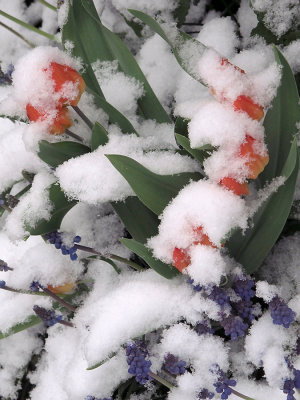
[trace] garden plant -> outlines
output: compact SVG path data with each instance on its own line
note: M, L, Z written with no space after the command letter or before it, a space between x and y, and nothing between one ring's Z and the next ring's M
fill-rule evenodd
M300 125L300 5L298 0L93 0L0 0L0 302L0 400L7 400L198 400L203 399L300 400L300 205L298 133Z

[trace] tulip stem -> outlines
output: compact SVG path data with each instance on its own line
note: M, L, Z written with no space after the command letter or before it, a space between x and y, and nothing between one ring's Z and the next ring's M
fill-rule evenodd
M46 1L44 0L36 0L38 1L42 4L49 8L50 9L54 11L57 11L57 8Z
M12 212L11 208L7 206L4 204L0 204L0 205L2 208L10 213Z
M90 253L115 260L128 265L140 272L145 270L144 269L144 268L132 261L119 256L114 254L103 254L94 249L89 247L76 244L74 246L79 250L85 251Z
M12 28L5 24L6 23L0 22L0 25L11 32L12 33L21 39L28 45L32 48L36 47L35 46L33 43L28 40L23 36Z
M48 289L43 287L40 288L45 292L43 293L45 293L61 304L63 306L73 312L75 312L76 308L70 304L66 302L58 296Z
M74 133L68 129L65 130L65 131L67 135L68 135L76 139L81 142L83 142L83 139L78 135Z
M0 15L1 15L14 22L21 26L25 27L27 29L32 31L49 39L52 41L58 42L57 41L54 35L50 34L39 29L17 18L16 18L9 14L1 10L0 11Z
M74 110L82 119L88 126L91 129L93 129L93 124L88 118L81 110L78 106L72 106L72 107Z

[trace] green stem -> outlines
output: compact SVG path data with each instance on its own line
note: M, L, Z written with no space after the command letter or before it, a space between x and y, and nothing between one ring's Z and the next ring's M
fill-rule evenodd
M4 11L0 10L0 15L1 15L14 22L24 27L29 30L33 31L38 34L43 36L53 41L57 42L57 41L54 35L50 34L39 29L19 19L14 17L9 14L5 13Z
M244 395L241 393L231 388L232 392L232 393L241 398L247 400L256 400L254 399Z
M13 211L9 208L9 207L4 204L1 204L1 206L2 208L10 213Z
M36 0L38 1L42 4L49 8L50 9L54 11L57 11L57 8L46 1L44 0Z
M106 254L107 257L115 260L126 264L130 266L136 270L140 272L144 271L144 268L139 265L136 263L132 261L116 255L112 254Z
M30 184L26 186L26 187L16 194L13 196L16 197L17 199L19 198L30 189L32 185Z
M103 254L92 248L85 246L77 244L73 245L79 250L85 251L97 255L104 257L110 258L123 263L129 265L133 268L138 271L144 271L144 269L139 265L130 260L124 258L114 254Z
M65 133L71 137L75 138L76 139L81 142L83 142L83 139L78 135L74 133L68 129L67 130L66 128Z
M160 383L164 386L170 389L174 389L172 388L176 387L169 382L164 379L156 374L154 374L154 373L150 371L149 374L150 378L151 377Z
M0 22L0 25L11 32L12 33L21 39L28 45L32 48L36 47L35 46L33 43L28 40L23 36L12 28L2 22Z
M78 106L72 106L72 107L74 110L88 126L92 131L94 125L93 124L88 118L82 111Z
M63 306L73 312L77 311L76 310L76 308L70 304L66 302L58 296L48 289L46 288L41 289L49 296L51 297L58 302Z

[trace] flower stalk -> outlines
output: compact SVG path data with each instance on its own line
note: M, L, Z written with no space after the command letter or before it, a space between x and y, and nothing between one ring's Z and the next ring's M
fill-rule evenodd
M21 26L38 34L47 38L52 41L57 42L57 40L54 35L50 34L31 25L17 18L16 18L9 14L1 10L0 11L0 15L16 23Z
M87 125L90 129L93 129L93 124L89 119L82 111L78 106L74 106L74 104L72 107L74 110Z
M11 32L12 33L18 37L26 43L29 47L33 48L36 46L32 42L27 39L22 35L18 32L4 23L2 22L0 22L0 25Z
M103 254L94 249L93 248L77 244L73 245L79 250L85 251L90 253L104 257L110 258L119 262L124 263L130 266L136 270L140 272L144 270L141 266L130 260L124 258L117 255L108 253L109 254Z

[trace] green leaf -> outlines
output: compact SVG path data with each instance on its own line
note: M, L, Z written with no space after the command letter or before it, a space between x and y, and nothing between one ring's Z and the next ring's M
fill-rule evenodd
M184 32L169 26L168 27L169 34L166 33L161 24L148 15L140 11L129 9L128 11L147 25L155 32L161 36L170 46L180 66L191 76L198 81L203 84L200 76L198 72L198 63L206 48L207 47Z
M291 208L298 174L299 162L296 139L294 139L290 152L283 169L281 175L286 177L286 182L262 204L256 213L253 219L253 224L247 230L244 236L240 230L232 236L227 244L230 253L238 262L242 264L245 269L248 273L253 273L259 268L263 261L270 251L278 238L284 226L290 212Z
M179 116L179 117L176 118L174 129L174 132L181 135L186 137L187 139L188 137L188 124L190 121L190 120Z
M40 318L35 315L32 315L28 317L25 322L21 323L18 323L11 327L8 331L4 332L1 332L0 330L0 340L19 332L20 332L38 324L42 322Z
M190 180L198 180L202 177L200 173L183 173L171 175L159 175L152 172L134 160L128 157L120 155L106 155L115 168L120 172L127 181L143 204L156 214L160 215L169 202L174 198L183 187L188 184Z
M85 71L82 75L85 81L86 85L103 98L105 98L92 69L91 64L97 60L97 54L95 51L97 44L97 40L93 40L90 38L97 38L98 32L96 24L83 9L79 0L72 2L69 7L69 11L67 21L62 30L62 43L66 51L70 42L73 44L71 50L71 54L75 57L80 57L84 64L84 69Z
M119 216L126 228L133 238L139 242L145 243L149 237L155 236L158 232L158 226L160 222L156 214L150 210L136 197L128 197L122 202L113 202L111 203L114 209Z
M96 150L99 146L105 145L108 141L108 133L106 130L100 123L96 122L95 123L92 131L91 144L91 149L92 151Z
M74 158L90 152L90 148L80 143L68 141L53 143L43 140L39 142L39 149L38 156L45 162L52 167L56 168L64 162L72 158Z
M211 155L211 151L213 151L214 147L210 145L206 145L201 148L196 148L194 149L190 147L190 142L188 138L184 136L179 134L175 134L175 136L177 143L183 147L193 158L197 160L202 164L203 164L204 160Z
M73 11L75 26L72 27L79 31L80 38L85 48L80 52L85 56L84 60L89 62L89 64L97 60L104 61L109 61L118 60L119 68L127 75L133 77L142 83L144 88L144 95L138 101L140 110L143 116L148 119L153 119L160 123L171 122L170 118L158 100L150 86L145 76L138 65L134 57L126 46L119 37L104 26L101 22L92 0L73 0L71 7Z
M95 104L106 112L109 118L109 122L113 124L117 124L119 126L123 133L134 133L138 136L139 136L130 122L124 115L115 108L102 97L100 96L95 92L89 88L87 88L87 91L93 95Z
M269 152L270 160L264 171L260 176L260 180L263 184L267 181L271 181L275 176L280 176L283 167L289 154L293 138L297 131L296 123L300 120L300 112L299 97L294 77L290 67L283 56L275 46L274 48L275 58L277 62L282 68L282 73L281 82L274 100L271 107L267 113L264 122L266 137L266 142Z
M108 357L101 361L87 368L86 370L92 370L97 368L101 366L115 356L116 356L117 352L112 352L114 353L111 353Z
M133 252L143 259L151 268L161 275L167 279L171 279L181 273L171 265L166 264L155 258L154 258L152 253L147 247L140 243L132 239L127 239L123 238L119 241Z
M71 208L77 204L77 201L69 201L60 187L57 183L53 183L49 189L49 198L53 205L53 209L52 211L50 220L41 219L34 227L29 226L25 225L26 230L32 235L42 235L53 231L59 229L62 220L67 213Z

